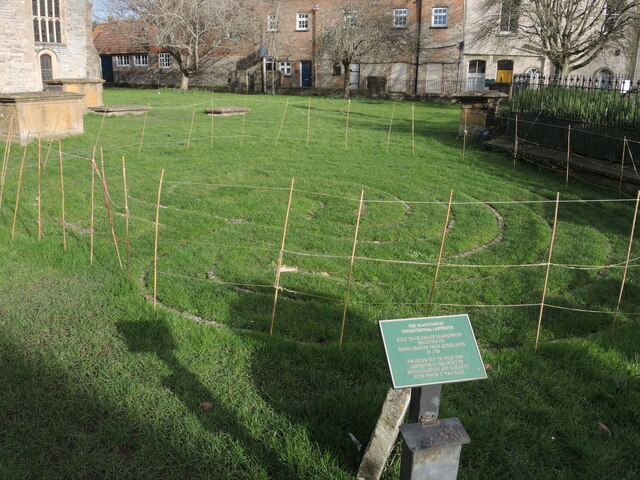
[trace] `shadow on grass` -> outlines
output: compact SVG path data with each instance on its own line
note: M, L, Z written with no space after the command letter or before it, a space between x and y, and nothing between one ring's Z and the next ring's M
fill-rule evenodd
M264 443L255 438L234 412L224 406L224 402L217 398L210 389L204 386L197 376L180 362L174 353L177 347L170 328L163 318L117 323L117 327L131 353L152 353L166 365L171 372L162 382L188 409L198 420L204 429L213 432L223 430L239 443L244 452L262 467L268 474L269 478L299 478L295 466L283 460L279 452L273 451ZM244 478L240 474L238 478Z

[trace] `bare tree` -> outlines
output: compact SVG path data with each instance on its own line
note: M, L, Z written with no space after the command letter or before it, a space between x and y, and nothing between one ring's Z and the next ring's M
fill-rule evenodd
M638 1L628 0L481 0L477 12L483 21L475 36L476 41L507 45L525 52L544 56L549 59L557 75L567 74L587 65L607 47L622 39L631 25L638 9Z
M180 89L187 90L191 75L200 69L204 60L208 59L213 55L220 57L238 49L239 42L249 38L255 33L252 22L247 21L253 8L251 0L114 0L112 5L119 18L127 20L129 36L137 43L151 48L156 47L168 52L175 60L181 72L181 80Z
M343 87L343 94L345 98L349 98L349 76L350 66L354 61L368 58L380 62L392 56L397 57L410 51L413 29L403 25L394 25L393 10L389 7L389 3L383 0L351 0L326 12L320 25L316 51L316 61L330 61L336 64L341 64L344 70Z

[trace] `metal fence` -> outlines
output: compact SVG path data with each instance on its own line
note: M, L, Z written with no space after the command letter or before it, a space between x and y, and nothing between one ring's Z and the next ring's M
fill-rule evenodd
M547 76L515 75L513 79L512 92L511 112L558 119L587 124L636 129L640 129L640 103L639 94L640 84L620 76L603 76L595 78L572 76L563 76L557 77Z

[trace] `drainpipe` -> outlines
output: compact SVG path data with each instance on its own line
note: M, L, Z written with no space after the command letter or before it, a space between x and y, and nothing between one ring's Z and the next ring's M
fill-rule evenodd
M463 11L462 34L462 40L459 44L458 70L456 82L456 88L460 87L460 77L462 73L462 65L465 65L462 61L463 55L464 50L466 46L466 27L467 17L468 1L464 0Z
M312 54L313 82L313 87L318 87L317 80L317 71L316 52L317 34L318 12L320 5L316 3L312 9L313 17L313 22L312 29L313 27L312 36Z
M417 36L417 44L415 66L415 73L413 93L416 96L418 88L419 73L420 59L421 43L422 21L422 0L417 0L416 4L418 12L417 15L417 23L418 27Z

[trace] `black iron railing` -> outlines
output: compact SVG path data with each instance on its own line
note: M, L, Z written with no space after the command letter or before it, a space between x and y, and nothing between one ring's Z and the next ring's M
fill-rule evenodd
M515 75L513 79L511 109L512 113L519 113L565 120L579 123L636 129L640 129L640 82L634 82L621 76L603 76L596 78L569 76L554 77L550 76Z

